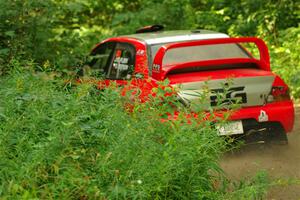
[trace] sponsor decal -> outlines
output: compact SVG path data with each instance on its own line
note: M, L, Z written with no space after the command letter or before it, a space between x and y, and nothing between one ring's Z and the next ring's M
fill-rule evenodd
M160 65L158 64L153 64L152 69L153 71L158 72L160 71Z
M138 51L137 49L136 55L141 56L143 56L145 53L145 51L141 49L139 49Z
M129 58L123 57L116 57L114 61L115 62L122 63L123 64L127 64L129 60Z
M122 53L122 50L116 50L116 58L121 57Z
M223 89L215 89L211 90L213 94L210 97L211 106L215 106L223 104L227 105L230 104L234 104L236 103L243 104L247 103L247 95L245 91L244 90L245 87L243 86L239 86L241 87L234 87L227 89L229 90ZM219 94L223 94L221 93L226 93L225 95L225 99L223 98L218 98ZM219 102L220 101L222 102Z
M268 117L267 113L263 110L262 111L261 109L260 114L258 118L259 123L260 122L264 122L268 121Z
M129 66L128 65L129 58L123 57L117 57L114 59L113 66L114 68L119 70L124 71L128 70Z

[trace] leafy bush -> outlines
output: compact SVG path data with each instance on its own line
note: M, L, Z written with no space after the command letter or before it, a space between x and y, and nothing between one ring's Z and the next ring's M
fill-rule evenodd
M81 0L77 1L65 0L16 0L8 1L0 0L0 75L12 73L0 79L0 196L6 199L57 198L90 199L139 198L186 198L227 199L243 197L248 194L263 194L261 187L255 189L261 179L235 187L230 185L225 181L217 162L219 155L224 149L224 143L209 125L209 120L201 128L197 122L183 123L185 119L160 123L159 111L162 115L170 105L154 101L150 104L141 105L130 113L124 112L123 101L129 101L114 90L96 91L87 83L73 89L60 78L55 78L66 68L75 66L95 43L107 37L118 34L127 34L142 26L157 23L165 25L167 29L185 29L204 28L228 33L232 35L259 36L267 39L271 48L272 66L291 86L293 96L299 98L299 44L299 35L297 5L294 1L286 0L275 2L271 0L265 1L176 1L172 0L156 1L145 1L113 0L99 1ZM50 74L43 73L36 75L32 71L57 71Z
M271 58L272 66L275 72L279 74L287 83L290 87L292 96L296 98L300 98L300 53L299 55L300 49L300 28L290 28L282 31L281 30L280 35L278 40L280 45L275 46L275 45L271 46L270 50L271 54Z
M125 111L123 103L127 101L125 97L121 97L116 89L107 89L100 92L88 84L83 84L74 88L69 84L65 84L63 80L44 73L34 74L15 70L10 76L3 77L0 81L0 148L0 196L6 199L30 199L34 198L49 199L178 199L217 199L230 198L230 190L218 164L218 159L221 153L225 149L223 139L217 136L216 131L211 128L209 120L200 124L191 118L188 124L185 117L177 120L172 120L162 123L158 111L165 112L165 109L157 109L157 102L153 101L138 107L130 112Z
M182 1L170 0L157 1L142 0L136 1L122 0L107 0L103 1L81 0L76 1L68 0L61 1L57 0L14 0L10 1L0 0L0 17L1 21L0 28L0 76L10 70L12 60L28 60L39 64L37 70L53 70L60 71L66 68L72 68L82 61L83 56L88 54L92 46L104 39L114 35L131 34L138 28L151 24L164 24L167 30L185 29L189 30L199 28L223 32L227 33L232 36L258 36L267 41L272 52L272 63L277 72L290 84L294 97L298 98L299 90L298 71L299 55L297 45L292 45L298 42L299 4L291 0L274 1L270 0L262 1L258 0L214 1L192 1L186 0Z

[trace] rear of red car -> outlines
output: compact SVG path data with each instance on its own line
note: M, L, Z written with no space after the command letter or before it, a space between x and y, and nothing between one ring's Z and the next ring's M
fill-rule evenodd
M227 126L220 129L220 135L226 135L254 133L259 132L273 134L284 139L286 138L285 133L292 131L294 120L294 110L293 103L289 95L289 91L288 87L280 77L271 72L268 49L262 40L255 38L221 38L219 39L212 39L193 41L180 42L161 45L156 49L157 53L153 61L152 70L152 78L156 81L169 79L171 85L179 90L178 95L184 104L192 108L198 104L203 104L207 107L221 105L225 106L232 103L240 104L240 108L229 117L231 121ZM205 87L209 89L210 93L205 101L200 102L199 96L205 91ZM224 95L223 99L218 98L220 94Z
M123 86L129 83L129 89L125 87L124 92L137 87L141 101L145 101L153 88L157 86L158 82L168 79L172 87L177 88L177 95L181 102L193 110L200 104L205 108L221 106L225 107L231 104L239 104L240 108L230 115L230 122L227 127L220 127L220 135L247 135L247 133L263 133L274 134L286 139L286 133L292 131L294 120L294 110L293 103L289 95L289 89L282 79L270 70L270 60L267 47L262 40L255 38L230 38L225 34L202 30L196 31L162 31L136 34L108 39L97 45L91 54L97 58L91 67L101 74L105 81L99 81L98 87L102 88L113 82ZM198 97L209 89L209 94L205 100ZM221 100L219 96L225 96Z

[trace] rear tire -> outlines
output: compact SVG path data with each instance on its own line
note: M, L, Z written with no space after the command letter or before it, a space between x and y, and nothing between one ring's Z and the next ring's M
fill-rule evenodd
M240 138L244 140L246 144L256 144L260 143L273 144L279 144L284 145L288 144L288 140L287 135L282 125L278 122L263 122L265 123L254 124L250 124L250 128L249 128L245 130L245 134L240 136Z
M287 135L284 129L280 123L270 123L267 131L269 131L268 132L265 139L266 143L275 144L287 145L288 144L288 140Z

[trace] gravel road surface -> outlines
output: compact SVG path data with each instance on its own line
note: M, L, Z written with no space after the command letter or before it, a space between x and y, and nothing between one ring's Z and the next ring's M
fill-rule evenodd
M225 155L224 156L221 162L222 167L229 177L235 180L240 180L241 178L252 177L259 171L265 170L270 178L270 179L277 183L269 191L266 199L279 200L300 200L300 105L297 105L295 113L296 116L295 121L294 131L288 134L289 145L263 144L250 144L245 146L240 149Z

